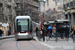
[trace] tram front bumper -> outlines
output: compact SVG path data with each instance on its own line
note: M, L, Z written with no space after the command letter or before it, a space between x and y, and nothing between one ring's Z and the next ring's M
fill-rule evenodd
M17 34L16 37L16 39L27 39L32 38L32 35L28 34Z

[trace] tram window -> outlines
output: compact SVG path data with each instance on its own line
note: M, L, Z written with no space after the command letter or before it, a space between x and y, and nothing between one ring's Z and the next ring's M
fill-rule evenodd
M22 20L24 19L20 19L20 21L18 18L17 23L17 31L28 31L28 20L26 19Z

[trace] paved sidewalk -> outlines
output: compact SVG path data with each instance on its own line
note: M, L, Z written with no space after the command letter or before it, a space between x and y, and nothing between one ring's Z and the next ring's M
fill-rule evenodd
M43 42L42 38L40 42L37 38L36 36L35 39L35 40L41 44L46 47L49 47L50 49L51 50L75 50L75 43L73 43L73 41L70 37L68 41L65 39L61 39L59 37L57 42L56 43L55 38L51 38L49 41L45 41Z
M0 37L0 41L2 39L12 38L16 35L11 35L9 36L4 36Z

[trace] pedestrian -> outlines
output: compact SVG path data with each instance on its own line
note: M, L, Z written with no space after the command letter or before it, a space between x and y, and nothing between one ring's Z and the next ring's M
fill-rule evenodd
M71 33L72 31L71 36L73 40L73 30L74 24L71 29Z
M42 27L42 33L43 41L45 41L45 37L44 33L45 33L44 27Z
M73 42L75 42L75 25L73 28Z
M56 26L54 24L52 31L54 35L54 39L56 36Z
M8 30L8 36L12 33L10 32L12 31Z
M65 28L65 38L69 38L69 29L67 25Z
M63 26L60 27L61 39L63 39L64 31L64 30Z
M40 42L40 33L41 29L39 28L37 32L37 36Z
M59 25L57 29L58 37L60 37L61 36L60 31L60 27Z
M38 27L36 25L36 36L38 36Z
M50 40L50 36L52 39L52 27L50 25L48 28L48 34Z
M0 37L2 37L3 32L0 28Z

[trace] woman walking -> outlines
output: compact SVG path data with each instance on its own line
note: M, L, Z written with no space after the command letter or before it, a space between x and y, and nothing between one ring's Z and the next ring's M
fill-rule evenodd
M43 41L45 41L45 37L44 33L45 33L44 27L42 27L42 33Z
M56 36L56 28L54 24L52 31L54 35L54 39Z
M75 42L75 25L73 28L73 42Z

